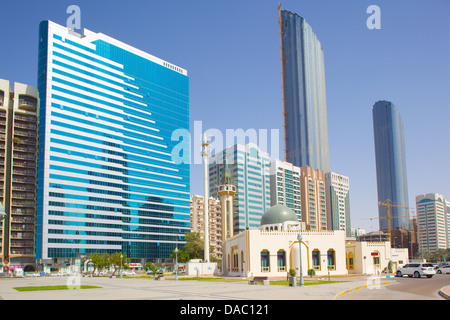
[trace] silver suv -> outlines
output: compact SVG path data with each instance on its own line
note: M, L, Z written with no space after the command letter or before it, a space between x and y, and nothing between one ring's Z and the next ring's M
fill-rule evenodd
M403 275L408 275L408 277L413 277L419 278L424 275L428 278L431 278L434 274L435 276L436 272L433 267L434 266L430 263L409 263L398 269L396 275L398 277L403 277Z

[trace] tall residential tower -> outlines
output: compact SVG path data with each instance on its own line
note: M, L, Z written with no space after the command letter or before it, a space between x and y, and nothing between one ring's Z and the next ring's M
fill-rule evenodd
M283 10L279 6L279 17L282 67L282 88L285 140L285 161L299 167L308 166L329 173L329 157L325 79L324 56L321 44L309 24L298 14Z
M35 270L35 237L36 185L37 126L38 100L38 93L36 87L14 82L14 91L11 90L9 81L0 79L0 200L5 210L6 215L1 225L0 236L1 261L3 265L11 269L20 265L24 266L25 271Z
M39 32L38 88L40 103L38 166L37 225L36 258L65 260L94 252L103 253L122 252L132 259L169 259L175 245L184 243L184 234L190 230L190 189L189 164L173 162L171 151L178 142L170 139L175 129L189 130L189 79L185 70L103 34L86 30L78 33L49 21L42 21Z

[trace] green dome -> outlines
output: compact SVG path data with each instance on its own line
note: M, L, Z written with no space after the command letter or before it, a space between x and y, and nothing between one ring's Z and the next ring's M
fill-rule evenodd
M263 225L278 224L283 223L287 221L293 221L298 222L298 218L294 211L286 206L282 205L274 205L264 213L261 219L260 225L263 226Z

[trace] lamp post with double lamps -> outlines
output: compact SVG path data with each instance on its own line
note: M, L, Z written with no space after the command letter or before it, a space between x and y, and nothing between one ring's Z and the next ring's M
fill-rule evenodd
M299 242L299 247L300 265L300 285L298 286L303 287L304 285L303 275L302 268L302 254L301 247L302 235L299 233L297 238Z

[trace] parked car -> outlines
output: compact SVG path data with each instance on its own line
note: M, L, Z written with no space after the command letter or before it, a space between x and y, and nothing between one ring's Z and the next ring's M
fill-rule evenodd
M124 272L123 270L123 275L129 276L133 275L137 275L136 274L133 270L125 270Z
M437 266L435 269L436 273L439 274L450 274L450 265L443 265L441 266Z
M450 263L442 263L438 265L436 266L439 267L450 266Z
M436 274L436 272L433 267L434 266L430 263L409 263L398 269L396 275L398 277L403 277L403 275L408 275L408 277L413 277L419 278L422 276L426 276L427 278L431 278L432 276Z

